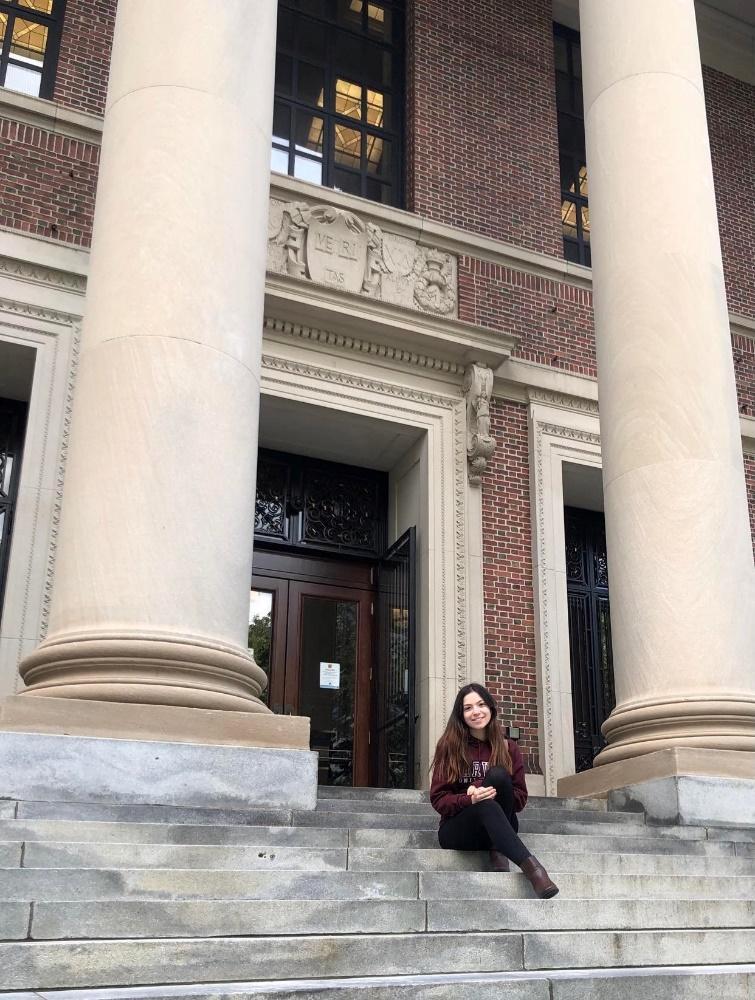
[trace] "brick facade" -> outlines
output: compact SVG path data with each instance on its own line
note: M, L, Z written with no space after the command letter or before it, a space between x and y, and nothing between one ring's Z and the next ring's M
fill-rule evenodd
M117 0L67 0L54 93L54 100L65 106L98 115L104 114Z
M502 722L520 728L519 744L530 772L539 773L537 696L529 474L527 407L494 399L491 406L491 432L499 441L483 480L483 543L486 679L491 691L499 703Z
M409 90L407 140L408 150L407 208L429 218L557 257L562 257L559 208L560 196L555 100L551 5L549 0L471 0L463 5L453 0L413 0L409 5L407 29Z
M43 130L0 118L0 175L3 179L0 201L0 225L31 234L54 238L66 243L85 247L90 245L100 148Z
M596 376L595 345L593 331L591 292L563 282L555 281L464 256L459 262L459 315L466 321L516 335L520 339L513 356L590 376Z
M703 71L709 132L728 303L731 311L755 319L755 87L706 67Z

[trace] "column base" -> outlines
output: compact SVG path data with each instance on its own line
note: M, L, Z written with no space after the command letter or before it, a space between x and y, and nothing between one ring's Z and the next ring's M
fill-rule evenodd
M614 808L643 808L650 823L675 825L680 824L715 826L745 826L755 824L755 753L687 748L682 747L661 750L638 757L596 767L558 780L557 795L568 797L607 797Z
M749 693L721 694L715 697L691 695L682 699L653 700L627 703L617 706L603 725L603 732L609 744L596 758L595 766L604 766L668 749L681 748L708 750L734 751L755 754L755 697Z
M23 696L129 703L255 713L270 712L259 698L268 679L249 651L212 638L142 630L138 632L84 632L58 635L45 640L22 661L20 672L27 686Z
M0 799L32 801L160 805L205 809L314 809L317 787L317 754L309 751L309 722L307 718L215 711L15 696L0 702Z

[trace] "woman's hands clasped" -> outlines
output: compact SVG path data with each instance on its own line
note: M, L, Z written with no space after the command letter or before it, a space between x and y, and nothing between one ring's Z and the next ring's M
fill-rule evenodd
M473 805L496 797L496 789L491 786L484 786L478 787L471 784L467 789L467 794L472 800Z

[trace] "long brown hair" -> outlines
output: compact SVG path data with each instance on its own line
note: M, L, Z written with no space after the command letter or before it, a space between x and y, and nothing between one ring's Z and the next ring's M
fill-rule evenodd
M451 782L459 781L468 769L470 763L467 754L467 746L470 731L463 719L463 703L466 696L471 693L475 693L485 702L491 713L491 720L487 727L487 739L491 747L489 766L503 766L511 774L512 762L507 740L496 721L497 713L497 706L490 692L483 685L471 683L462 687L457 694L452 711L444 732L438 742L430 770L436 770Z

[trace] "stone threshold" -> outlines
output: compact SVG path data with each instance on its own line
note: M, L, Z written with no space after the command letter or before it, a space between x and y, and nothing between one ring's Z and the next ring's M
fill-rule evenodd
M755 975L755 964L715 965L569 969L472 973L337 978L331 979L244 981L212 983L195 983L155 986L28 991L6 993L0 991L0 1000L192 1000L196 997L212 996L214 1000L220 1000L224 996L242 997L314 991L358 989L448 985L476 985L512 982L557 982L575 980L613 980L684 976Z

